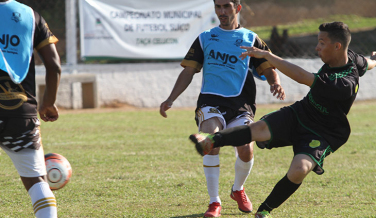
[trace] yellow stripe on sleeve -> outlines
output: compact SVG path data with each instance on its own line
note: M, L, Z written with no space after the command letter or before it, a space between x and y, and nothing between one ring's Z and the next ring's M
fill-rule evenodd
M263 76L263 71L268 68L272 68L274 69L274 68L270 63L266 61L267 62L264 62L256 68L257 73L261 76L262 74Z
M50 36L50 37L44 40L39 44L38 45L35 49L38 50L45 46L49 44L56 44L59 40L54 36Z
M202 68L203 67L202 64L201 64L196 61L183 59L182 63L181 61L181 65L182 67L186 67L188 66L194 68L199 72Z

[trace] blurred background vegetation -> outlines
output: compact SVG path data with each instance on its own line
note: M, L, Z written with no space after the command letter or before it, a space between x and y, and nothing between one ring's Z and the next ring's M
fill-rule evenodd
M374 13L376 6L376 0L357 0L354 5L354 0L317 0L313 1L309 0L241 0L243 7L241 12L240 21L243 26L257 33L269 46L273 53L283 57L296 58L312 58L316 57L315 47L317 42L318 25L325 22L341 21L347 24L352 32L352 40L350 48L359 53L369 56L372 50L376 50L376 14ZM65 52L65 0L59 0L52 1L48 0L19 0L19 2L29 5L37 11L45 18L49 25L51 30L60 40L57 47L63 63L66 61ZM100 61L93 61L97 63L130 62L123 60L102 60ZM79 20L77 15L77 37L79 45ZM94 63L91 61L83 61L78 57L79 63ZM77 0L77 14L78 12L78 2ZM78 44L77 49L81 48Z

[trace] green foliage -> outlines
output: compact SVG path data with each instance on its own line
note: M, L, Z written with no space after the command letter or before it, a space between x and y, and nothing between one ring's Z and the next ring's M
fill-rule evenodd
M313 19L301 20L295 23L291 23L286 25L281 25L277 26L280 35L282 35L283 30L287 28L289 36L303 36L307 35L316 34L319 32L318 28L320 24L328 22L339 21L346 23L349 27L352 32L355 32L359 30L366 29L372 29L376 28L376 17L363 17L355 15L334 15L327 18ZM273 27L271 26L264 26L260 27L251 27L247 28L257 33L262 39L267 40L270 38L271 31Z
M42 134L45 153L55 152L63 155L72 163L73 175L71 181L62 189L54 192L57 198L59 217L202 217L207 208L208 198L202 166L202 158L196 152L193 145L188 141L188 135L197 131L193 118L194 114L193 110L180 110L173 108L168 113L168 119L161 118L157 110L94 112L88 109L86 113L64 112L56 123L42 123ZM352 134L347 144L333 154L326 158L324 167L326 171L321 177L311 173L297 192L279 208L272 212L274 217L375 217L376 199L375 179L376 153L374 146L376 142L375 133L376 102L366 103L361 102L355 104L349 116L352 127ZM274 186L286 173L293 155L291 148L284 148L269 150L261 150L255 147L255 165L245 186L247 192L256 209L267 196ZM33 217L32 207L28 196L10 160L5 153L1 151L0 162L2 169L0 173L0 217ZM220 196L223 204L222 217L250 217L238 211L236 203L229 196L234 176L234 150L230 146L221 150ZM259 106L257 118L280 107L278 104L271 106Z

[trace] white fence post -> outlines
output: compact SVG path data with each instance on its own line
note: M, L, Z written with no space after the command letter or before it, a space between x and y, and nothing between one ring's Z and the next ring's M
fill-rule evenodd
M76 6L77 8L76 0L66 0L65 2L66 12L65 16L66 20L66 55L67 65L76 65L77 63L77 29L76 25L77 21L76 16Z

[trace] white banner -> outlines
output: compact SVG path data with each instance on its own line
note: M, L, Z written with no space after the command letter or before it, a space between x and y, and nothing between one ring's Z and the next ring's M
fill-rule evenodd
M80 0L80 24L81 58L113 58L136 59L180 59L185 56L193 42L202 31L215 27L219 24L217 17L214 11L214 4L212 0Z

